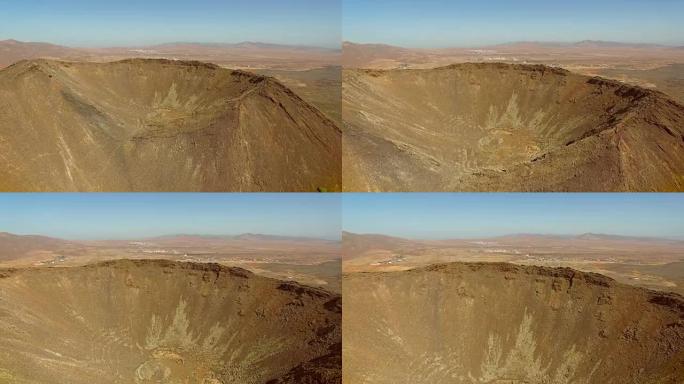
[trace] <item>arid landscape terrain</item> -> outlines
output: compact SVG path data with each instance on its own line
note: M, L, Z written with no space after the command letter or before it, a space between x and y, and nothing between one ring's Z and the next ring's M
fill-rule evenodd
M151 46L98 48L75 48L41 42L27 42L10 39L0 42L0 68L8 66L18 61L43 58L67 61L108 62L134 58L179 60L180 61L190 61L194 60L214 63L226 68L252 70L266 69L299 71L339 65L341 54L339 50L325 48L289 45L283 45L254 42L247 42L231 44L181 43L170 43Z
M405 48L380 44L359 44L345 41L343 48L343 67L348 68L387 69L425 69L441 67L457 63L482 63L539 64L567 69L573 72L590 76L600 76L647 88L659 90L684 103L683 93L684 87L684 47L649 44L635 44L589 40L573 43L531 42L518 42L479 47L427 49Z
M352 193L343 195L342 271L343 305L343 383L506 384L681 384L684 378L684 222L681 217L684 195L675 193Z
M258 384L341 383L341 294L339 242L313 239L249 234L230 236L175 235L137 240L70 241L40 236L21 236L0 232L0 382L17 383L120 383L253 383Z
M464 383L499 383L503 384L544 383L568 384L573 383L680 383L684 375L684 298L678 295L652 291L620 283L601 275L564 268L537 267L500 263L454 263L427 266L405 271L349 273L344 275L343 348L343 383L422 383L429 384Z
M455 262L480 262L499 263L503 262L529 266L570 268L581 271L605 275L621 283L684 295L684 240L630 237L588 233L574 236L524 234L486 238L437 240L412 240L379 235L366 235L345 233L343 239L343 272L371 272L402 271L437 264Z
M342 69L338 64L325 67L300 71L269 69L257 70L255 72L262 75L273 77L291 89L306 101L315 106L329 118L333 120L338 126L342 126L341 100L342 80Z
M177 262L166 260L118 260L71 267L0 268L0 381L10 383L215 383L340 383L341 300L340 295L290 282L262 277L245 270L208 263Z
M684 241L591 234L560 236L526 234L477 239L435 240L412 240L386 236L345 233L343 240L343 335L343 375L345 383L557 383L680 383L684 375Z
M335 191L341 189L341 140L339 102L340 86L339 52L335 50L256 43L228 44L171 44L150 48L75 49L40 43L26 43L11 40L0 42L4 69L0 69L0 160L4 166L0 176L0 191Z
M584 42L575 44L518 43L475 49L428 50L345 43L343 57L343 117L344 123L343 182L345 191L680 191L684 189L684 107L680 98L684 89L684 72L678 72L684 62L684 48L660 46Z
M85 48L73 48L45 43L32 43L13 40L0 41L0 70L21 60L44 59L78 62L111 62L135 58L144 59L161 59L183 61L199 61L215 64L223 68L242 70L275 78L310 103L316 106L330 118L341 125L340 99L341 89L341 50L314 47L281 45L252 42L231 44L173 43L147 47Z
M345 70L343 98L344 137L343 174L344 190L353 191L681 191L684 187L684 107L664 94L615 81L575 74L566 70L537 65L470 63L423 70Z
M124 259L132 260L161 259L181 262L212 263L249 270L257 274L282 280L296 281L303 284L324 288L336 292L340 292L340 242L316 239L250 234L227 236L178 235L131 240L73 241L41 236L29 236L0 233L0 267L11 268L44 267L66 267L79 266L106 261Z

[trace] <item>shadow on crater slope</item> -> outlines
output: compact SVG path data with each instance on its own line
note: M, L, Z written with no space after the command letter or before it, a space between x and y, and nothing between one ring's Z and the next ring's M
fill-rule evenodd
M123 260L80 267L0 270L0 382L25 383L194 383L200 384L237 383L341 383L341 298L337 295L293 283L260 277L241 269L209 264L178 263L167 261L129 261Z
M354 191L684 191L684 107L660 93L599 78L592 78L545 66L497 64L458 64L442 68L423 70L345 70L343 83L344 155L344 190Z
M0 190L33 191L313 191L317 189L336 190L341 189L341 133L338 127L321 113L274 79L197 62L134 59L111 63L72 63L42 60L24 61L0 71Z
M412 383L416 384L493 383L501 384L544 383L566 384L595 383L681 383L684 378L684 297L619 284L602 275L577 272L568 268L559 269L501 264L479 264L453 263L401 272L347 274L343 280L344 383Z

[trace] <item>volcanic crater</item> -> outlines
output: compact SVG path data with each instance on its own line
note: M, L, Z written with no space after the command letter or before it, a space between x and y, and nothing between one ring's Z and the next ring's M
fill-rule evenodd
M571 269L480 263L449 263L400 272L370 273L351 273L344 276L343 285L344 304L343 319L343 383L407 383L424 384L484 383L493 384L552 383L556 384L607 383L681 383L684 376L684 298L678 295L658 292L620 284L602 275L579 272Z
M244 270L211 264L184 263L156 260L119 260L79 267L34 268L0 270L0 381L18 383L194 383L202 384L237 383L341 383L341 297L326 291L258 276Z
M467 63L432 69L388 70L346 69L343 75L344 161L343 177L345 190L355 191L684 191L684 107L661 93L600 78L593 78L546 66L490 63Z
M0 190L15 191L295 191L337 190L341 189L341 131L334 123L283 85L272 78L198 62L133 59L107 63L75 63L45 60L22 61L0 71Z

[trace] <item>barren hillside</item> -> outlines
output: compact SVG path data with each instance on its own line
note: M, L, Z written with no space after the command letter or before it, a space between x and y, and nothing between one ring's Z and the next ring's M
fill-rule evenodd
M178 263L167 261L129 261L124 260L79 267L0 270L0 381L16 383L234 383L340 383L340 375L340 297L323 290L311 288L294 283L260 277L239 268L228 268L213 264Z
M511 384L534 383L578 384L583 383L680 383L684 377L684 298L674 294L665 294L623 285L601 275L578 272L571 269L516 266L508 264L477 264L453 263L400 272L347 274L343 279L344 383L430 383L504 383Z
M314 191L318 189L337 190L341 188L340 169L341 134L338 127L315 108L273 79L244 72L223 69L211 64L162 60L128 60L111 63L72 63L37 60L20 62L0 72L0 190L14 191Z
M344 144L344 189L350 191L684 191L684 107L661 93L608 80L579 75L563 70L538 65L480 64L460 64L436 69L420 70L345 70L343 90Z

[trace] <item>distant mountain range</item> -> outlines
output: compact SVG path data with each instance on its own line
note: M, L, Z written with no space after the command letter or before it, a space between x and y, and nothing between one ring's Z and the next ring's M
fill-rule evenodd
M257 242L290 241L298 242L307 241L335 241L326 239L300 236L287 236L252 233L243 233L245 234L231 235L209 235L187 234L180 234L160 236L140 239L146 241L213 241L217 240L226 241L246 241Z
M6 259L25 254L32 251L45 250L55 251L60 249L100 243L105 244L128 244L134 242L146 242L164 245L202 245L234 243L251 243L256 244L270 242L293 243L334 243L338 241L317 238L286 236L248 233L236 235L200 235L180 234L143 238L134 238L122 240L67 240L45 236L33 235L19 235L0 231L0 260Z
M486 248L494 246L531 248L584 249L620 249L639 250L646 252L665 249L670 250L684 251L684 241L675 239L588 233L576 235L538 234L514 234L502 236L484 237L428 239L410 239L379 234L359 234L348 232L343 232L343 260L350 260L366 254L370 251L393 251L409 249L454 248L470 249L479 247Z
M275 49L284 50L288 49L299 50L336 51L340 49L303 45L297 45L279 44L249 41L234 43L201 42L181 41L147 45L90 47L72 47L42 42L28 42L11 39L0 40L0 47L28 48L32 47L37 50L40 49L67 49L79 51L84 51L108 49L124 49L147 48L173 48L181 46L184 47L212 47L231 48L254 49Z
M18 61L23 60L41 58L65 58L81 56L87 54L80 50L62 46L47 43L31 42L22 42L15 40L2 40L0 43L0 68L10 65Z
M343 66L351 68L376 68L393 67L399 64L414 64L463 62L476 61L486 57L501 60L502 55L518 59L522 56L526 58L558 60L570 57L583 57L588 56L604 60L606 56L613 59L654 58L667 58L676 61L682 60L683 47L654 44L617 42L594 40L586 40L577 42L522 41L480 46L456 46L436 48L410 48L390 45L386 44L343 42Z
M435 51L457 49L463 49L470 50L477 49L514 48L591 48L616 49L623 48L646 49L682 49L684 46L677 46L647 43L638 43L620 42L596 40L582 40L584 41L572 42L536 41L519 41L477 46L447 46L439 48L419 48L415 47L411 48L380 43L359 43L348 41L343 42L343 49L351 49L361 47L369 49L390 50L403 51L422 50Z
M556 239L561 240L624 241L633 241L680 242L684 239L663 237L630 236L594 233L586 233L573 235L522 233L498 236L482 237L447 237L439 240L433 239L405 238L382 234L362 234L342 231L342 241L361 241L370 243L377 242L398 244L405 243L412 243L416 241L437 241L460 240L466 241L479 239L488 240L504 240L508 239L529 240L537 239L542 240ZM201 241L205 240L248 241L314 241L337 242L333 240L313 237L273 235L254 233L245 233L234 235L175 234L150 237L135 237L115 241ZM19 235L6 232L0 232L0 251L7 249L15 245L19 246L25 244L52 245L72 245L81 242L91 242L84 240L67 240L41 235ZM101 241L108 241L106 238Z
M198 48L202 47L207 48L229 48L238 49L271 50L289 50L312 51L340 51L337 49L313 46L297 45L288 45L268 43L259 42L245 41L246 42L234 43L215 43L193 42L177 42L167 43L145 46L142 48L168 48L189 47Z
M305 64L324 65L339 65L341 55L346 66L364 65L377 59L408 61L417 60L426 60L426 57L478 51L492 51L504 53L519 53L555 50L569 50L573 52L593 52L607 50L615 51L678 52L684 50L682 46L669 46L654 44L615 42L595 40L588 40L572 43L531 41L515 42L477 47L408 48L382 44L362 44L351 42L344 42L341 49L308 46L286 45L250 41L234 43L174 42L144 46L88 48L70 47L41 42L26 42L10 39L0 41L0 69L21 60L43 58L79 61L79 60L96 61L139 57L191 59L221 63L255 66L262 64L297 67Z
M140 238L132 237L125 241L134 240L157 240L180 239L214 239L237 240L250 240L259 241L264 240L268 241L291 240L326 240L321 238L300 236L293 236L273 235L257 233L245 233L233 235L214 235L192 234L174 234ZM26 241L52 241L68 243L78 242L78 240L65 240L48 236L36 235L21 235L5 232L0 232L0 248L5 241L22 239Z
M18 255L24 255L33 251L58 249L73 245L73 243L68 241L44 236L30 235L17 235L5 232L0 232L0 260L6 260L14 258Z
M426 242L439 241L462 241L481 240L502 241L509 240L524 241L561 240L565 241L572 240L595 241L628 242L673 242L682 243L684 239L664 237L630 236L610 234L593 233L571 234L566 235L556 234L521 233L515 234L485 237L447 237L439 240L433 239L411 239L380 234L359 234L345 231L343 234L343 240L368 243L373 242L377 242L397 244L418 242L422 241Z
M322 47L286 45L258 42L223 43L175 42L145 46L86 48L71 47L41 42L26 42L10 39L0 41L0 69L22 60L42 58L70 60L76 61L83 60L93 61L102 60L111 60L140 57L192 59L215 62L232 61L250 63L254 65L276 61L282 65L312 62L333 65L339 62L340 50Z
M676 48L678 47L658 44L644 43L638 43L620 42L596 40L585 40L577 42L556 42L534 41L515 42L493 45L493 47L505 47L526 46L549 47L561 47L565 48L569 47L576 48L600 48L605 49L624 48L647 49L651 48L664 49Z

